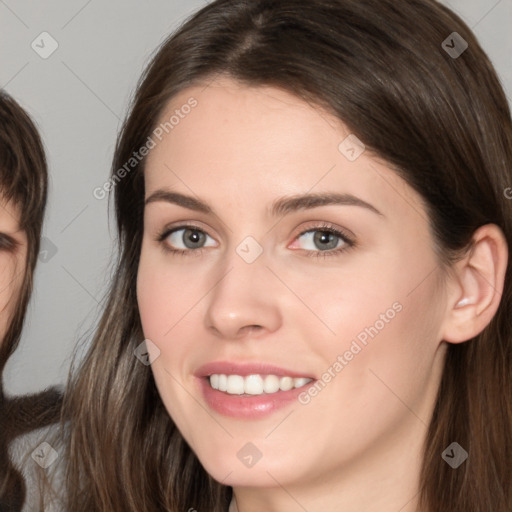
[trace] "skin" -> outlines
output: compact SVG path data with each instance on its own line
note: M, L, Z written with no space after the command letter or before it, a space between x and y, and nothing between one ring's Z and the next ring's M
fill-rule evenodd
M19 228L19 221L20 215L19 208L11 202L0 198L0 267L1 271L0 278L0 342L4 337L8 328L10 319L12 318L16 304L14 299L20 288L24 275L23 271L27 253L27 240L26 233Z
M388 167L366 151L352 163L337 148L350 132L340 121L284 91L273 88L249 88L224 77L205 87L190 87L172 99L162 119L166 119L193 95L199 103L149 154L145 175L146 199L160 188L189 195L208 203L215 213L202 213L165 201L152 201L145 206L144 233L137 285L139 307L144 333L161 351L151 366L162 400L173 420L206 469L218 481L233 487L239 511L408 512L416 510L421 451L442 373L447 338L456 343L482 329L497 306L493 292L480 293L479 281L459 275L450 280L439 264L421 197ZM262 419L254 420L226 417L211 410L203 398L193 372L210 361L267 362L320 378L365 328L372 326L397 301L403 308L306 406L298 402ZM349 193L373 205L382 215L356 205L326 205L272 217L268 211L275 200L285 196L322 192ZM351 234L357 245L325 258L313 256L322 251L304 233L326 223ZM158 241L165 228L182 226L192 222L207 234L204 251L179 255L164 251L164 247L184 248L181 234ZM476 311L474 304L455 311L455 304L469 290L489 300L480 322L469 328L464 327ZM250 265L237 254L236 247L249 235L257 240L264 252ZM243 465L236 453L250 441L263 455L253 467ZM493 248L502 256L507 250L497 234ZM479 251L484 269L490 258Z

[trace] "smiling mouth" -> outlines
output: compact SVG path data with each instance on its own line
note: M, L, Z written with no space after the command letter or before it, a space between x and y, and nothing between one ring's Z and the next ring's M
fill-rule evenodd
M244 376L233 374L213 374L206 378L210 385L213 389L233 395L248 395L253 396L267 394L274 394L283 391L287 391L304 386L313 381L313 379L304 377L296 378L288 376L266 375L255 374Z

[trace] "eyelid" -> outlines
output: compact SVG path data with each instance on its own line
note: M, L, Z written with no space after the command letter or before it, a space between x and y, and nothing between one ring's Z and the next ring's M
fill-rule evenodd
M189 229L200 231L215 241L218 247L218 242L207 230L193 222L182 221L168 225L160 232L156 238L164 252L172 255L183 256L200 256L205 250L213 248L211 247L201 247L194 249L187 249L175 248L166 242L167 238L177 231Z
M318 231L323 231L330 232L343 241L344 245L338 248L325 250L293 249L295 251L303 251L305 256L326 258L324 257L336 256L358 246L355 235L351 230L337 226L329 222L323 221L309 221L309 226L302 226L300 230L293 237L292 243L299 237L311 232ZM218 241L213 236L209 234L209 230L204 228L194 221L180 221L166 226L158 235L157 240L161 245L164 251L171 254L185 256L190 255L199 256L207 249L211 248L211 246L192 249L177 249L164 242L169 236L177 231L191 229L200 231L214 240L218 245Z
M16 239L4 233L0 233L0 250L3 250L12 252L21 244Z
M348 229L334 224L326 221L308 221L305 226L301 225L300 229L297 230L295 235L293 235L293 241L300 236L306 233L313 231L332 230L340 233L344 239L351 243L356 244L356 235L352 231Z
M305 234L317 231L321 232L323 231L331 233L342 241L343 245L334 249L320 250L303 249L297 248L291 250L295 251L300 251L300 253L307 257L327 259L328 258L334 258L342 255L355 248L359 245L354 234L350 230L336 226L330 223L321 220L320 224L317 223L307 228L302 227L302 229L293 239L292 243ZM347 232L351 232L350 236Z
M212 236L209 229L204 227L200 223L193 221L178 221L178 222L167 225L162 229L158 231L158 240L162 241L166 238L172 233L179 230L184 229L195 229L204 233L209 236L213 239L218 243L216 237Z
M293 236L293 240L299 236L313 230L331 229L338 231L351 241L355 241L356 235L350 230L336 225L326 221L309 221L306 226L302 225ZM209 229L201 225L202 223L195 221L178 221L165 226L162 230L159 230L159 236L163 237L167 236L172 232L181 229L193 228L203 232L218 242L215 237L210 234Z

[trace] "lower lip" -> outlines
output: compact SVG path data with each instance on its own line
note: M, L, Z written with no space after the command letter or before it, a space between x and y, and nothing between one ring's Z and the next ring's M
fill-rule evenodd
M298 401L298 396L312 385L313 381L304 386L286 391L279 391L275 393L249 396L232 395L212 388L208 378L199 378L201 389L204 397L209 407L215 411L225 416L249 419L256 419L265 417L293 403Z

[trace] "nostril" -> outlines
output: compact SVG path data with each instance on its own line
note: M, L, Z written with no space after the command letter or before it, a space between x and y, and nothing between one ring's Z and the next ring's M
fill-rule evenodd
M251 334L257 332L259 332L262 328L262 326L260 325L247 325L249 326L244 326L240 331L245 334Z

